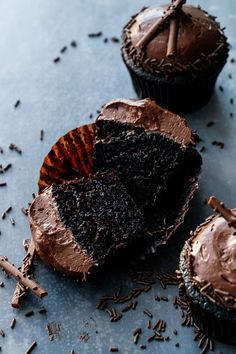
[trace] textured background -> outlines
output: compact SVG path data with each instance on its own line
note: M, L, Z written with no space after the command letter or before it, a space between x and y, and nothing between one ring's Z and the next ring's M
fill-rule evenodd
M4 221L0 221L0 253L8 256L15 264L20 265L24 252L21 244L23 238L29 237L30 233L26 219L19 207L26 206L37 186L38 173L44 156L58 137L75 127L91 121L88 114L93 113L108 100L117 97L135 97L128 74L121 60L119 43L103 42L104 37L119 36L126 21L143 6L156 4L160 1L122 0L1 0L0 5L0 143L5 153L0 156L0 164L12 163L13 167L4 175L0 175L0 180L7 180L8 186L0 189L0 213L12 204L13 208L11 215L17 220L14 228L10 222L10 214ZM34 353L69 353L72 348L78 353L108 353L110 345L117 345L122 353L140 353L140 348L132 343L132 331L138 326L145 327L146 319L141 310L147 306L158 317L168 321L167 332L172 337L169 343L152 342L148 346L147 353L200 353L199 349L193 339L193 329L180 327L181 316L170 303L156 303L153 297L158 293L171 296L176 293L176 289L170 287L164 291L157 285L148 293L141 296L136 311L127 313L119 323L110 324L106 314L95 309L95 305L100 295L113 292L122 283L124 290L129 287L129 279L125 271L115 271L111 274L107 273L100 277L96 288L91 284L82 284L63 277L38 261L35 271L37 278L50 294L42 301L48 312L47 317L37 314L29 319L23 316L27 310L40 308L42 303L32 296L27 297L21 310L14 310L9 306L15 283L13 279L5 279L0 273L0 279L5 281L5 287L0 290L0 328L4 329L6 337L0 338L3 354L22 354L34 339L39 343ZM209 104L201 110L187 117L192 128L197 129L206 148L203 154L203 172L199 191L193 202L184 226L166 247L161 248L150 262L159 270L174 270L177 264L179 252L188 233L211 212L202 201L213 193L223 200L231 207L235 207L236 153L235 133L236 127L236 114L234 105L230 104L230 97L236 100L235 87L235 64L228 62L218 81L215 92ZM234 57L236 6L235 0L190 1L203 6L212 14L217 16L222 26L227 26L226 33L232 46L230 58ZM47 322L60 321L63 327L59 338L49 341L45 327ZM59 63L54 64L53 60L64 45L69 45L72 39L77 41L79 47L67 49ZM215 352L236 353L236 348L217 344ZM23 149L22 157L7 148L12 141ZM213 140L223 141L226 147L222 150L211 144ZM91 39L86 35L99 31L103 31L103 37ZM86 343L79 338L83 332L89 332L90 338ZM17 323L13 331L8 327L12 317L16 317ZM39 136L41 128L45 131L45 141L40 141ZM173 338L172 332L175 327L179 332L178 338ZM214 127L206 128L208 121L215 121ZM14 105L18 98L22 104L15 110ZM144 343L148 333L147 328L140 343ZM180 349L174 346L178 340L181 344ZM220 92L219 85L224 86L224 93ZM235 113L235 117L230 117L230 112Z

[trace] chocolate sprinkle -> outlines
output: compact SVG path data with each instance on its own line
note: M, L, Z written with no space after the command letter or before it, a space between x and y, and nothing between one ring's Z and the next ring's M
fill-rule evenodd
M89 33L88 36L90 38L96 38L102 36L102 32L100 30L99 32L93 33Z
M34 350L37 345L37 343L35 340L29 347L26 351L25 354L29 354Z
M16 320L17 319L13 318L10 324L10 328L13 329L14 329L16 322Z
M77 42L74 40L70 43L71 47L76 48L77 46Z
M34 311L32 310L29 311L25 313L25 317L30 317L34 315Z
M223 142L217 141L212 141L212 145L219 146L222 150L224 148L225 144Z
M206 126L209 127L213 126L215 124L214 121L209 121L211 122L208 122Z
M60 53L64 53L67 49L67 46L64 46L60 51Z
M118 352L119 351L118 347L110 347L110 352Z
M40 132L40 140L43 141L44 137L44 131L42 129Z
M13 143L12 142L9 146L9 149L12 150L16 151L17 153L22 154L22 150Z
M21 101L19 100L17 100L14 106L16 109L21 103Z
M60 57L56 57L53 61L54 63L58 63L60 61Z

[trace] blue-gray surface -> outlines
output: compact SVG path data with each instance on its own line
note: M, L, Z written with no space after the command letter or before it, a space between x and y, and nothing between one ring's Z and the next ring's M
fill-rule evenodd
M7 187L0 190L0 212L12 205L13 209L10 215L0 223L0 252L19 266L24 255L22 240L30 235L27 220L20 210L31 198L31 193L37 190L37 178L43 158L57 138L69 130L90 121L89 114L94 113L106 101L115 97L135 97L128 74L121 60L119 43L103 42L104 37L120 36L121 29L130 16L143 6L158 3L160 1L126 0L20 0L1 0L0 5L0 145L5 151L0 157L0 164L12 163L13 167L0 178L7 181ZM132 331L139 326L145 328L140 343L146 343L149 329L145 329L147 319L141 310L146 307L153 311L155 317L167 320L167 332L172 339L167 343L153 342L148 344L146 353L199 353L200 349L193 340L193 329L181 327L181 314L174 310L171 303L155 302L154 297L157 293L166 294L171 298L176 294L175 286L162 291L158 284L149 292L141 296L136 311L130 311L117 323L111 324L106 314L95 309L98 298L105 293L110 293L122 283L124 292L131 284L125 271L106 272L96 287L92 284L82 284L62 276L38 261L35 271L36 277L50 294L41 302L30 295L25 300L22 310L11 309L10 300L15 284L15 280L0 278L6 284L0 291L0 326L6 333L5 339L0 337L0 344L3 353L12 354L24 353L34 339L39 343L34 353L69 353L73 348L76 353L108 353L110 345L118 346L121 353L140 353L140 348L132 343ZM198 130L206 149L203 155L204 164L200 188L183 227L167 246L159 250L151 262L157 270L174 270L177 264L178 254L188 233L211 212L203 203L203 199L214 193L230 206L235 208L236 152L235 136L236 124L236 111L229 98L235 98L235 65L229 61L219 78L215 92L209 104L201 110L187 117L192 127ZM230 58L234 56L235 38L236 1L232 0L200 0L200 4L218 18L223 26L227 27L226 33L232 46ZM63 329L59 337L50 342L45 328L47 322L61 322ZM48 310L47 315L39 315L36 310L34 317L26 318L23 313L31 309L40 309L42 303ZM235 353L236 348L216 343L216 352ZM8 148L12 141L23 149L22 157ZM90 39L87 33L103 31L103 37ZM224 150L211 144L213 140L225 141ZM14 316L17 320L15 330L10 329L9 323ZM79 337L84 333L88 333L90 337L87 342ZM59 51L66 44L69 49L61 56ZM45 131L44 141L39 140L40 129ZM54 65L53 59L60 54L62 60ZM73 38L78 44L77 48L69 47ZM16 219L15 228L10 224L10 216ZM22 102L16 110L14 105L18 98ZM215 125L206 129L208 121L214 121ZM176 328L180 334L174 338L172 331ZM219 85L224 86L224 92L219 91ZM175 342L180 342L180 348L175 347ZM235 117L230 117L230 112L235 113ZM228 78L231 73L234 79Z

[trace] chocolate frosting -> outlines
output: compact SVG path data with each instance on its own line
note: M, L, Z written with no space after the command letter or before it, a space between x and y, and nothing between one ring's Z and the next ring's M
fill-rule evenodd
M128 23L124 30L124 49L129 58L133 59L136 65L140 65L151 71L153 70L166 69L166 71L185 71L190 69L196 72L201 67L211 67L219 53L223 53L227 58L228 46L225 35L214 18L200 8L189 5L184 5L180 11L176 15L177 22L173 33L170 29L170 20L166 20L166 25L156 34L144 48L136 48L139 42L158 19L165 16L168 5L160 5L147 8L143 10ZM175 50L170 56L169 54L168 42L173 44L174 40L169 38L170 35L176 37Z
M195 145L195 138L193 132L188 126L186 120L175 114L158 106L155 102L147 98L142 100L120 99L112 100L105 105L97 119L100 120L113 120L144 127L146 131L158 131L169 136L170 138L175 140L177 143L185 145Z
M219 295L226 295L221 298L227 307L227 300L230 296L236 298L236 229L229 226L227 221L221 216L215 216L198 228L190 242L191 246L191 250L190 255L192 256L190 262L193 279L200 288L205 285L209 284L209 288L213 288L211 295L217 302L217 298ZM236 214L236 210L232 210L235 214ZM216 293L219 289L219 294Z
M33 239L35 246L37 252L44 262L50 265L61 272L77 277L81 277L81 275L85 281L87 275L96 265L93 259L89 256L85 250L81 249L75 240L71 230L65 227L59 217L59 215L52 197L52 187L47 189L34 200L29 210L29 220Z

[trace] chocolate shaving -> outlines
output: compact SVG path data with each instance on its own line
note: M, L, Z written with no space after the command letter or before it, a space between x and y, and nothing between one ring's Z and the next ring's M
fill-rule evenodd
M33 241L23 240L23 246L27 252L26 255L23 260L23 264L21 268L21 272L27 275L28 275L32 265L36 252L35 247ZM20 300L22 297L26 292L26 288L20 283L22 282L17 282L15 290L12 298L11 305L11 306L15 308L19 308L20 306Z
M47 292L42 288L33 280L29 278L26 274L21 271L12 264L7 261L7 258L0 256L0 265L6 273L11 275L13 276L22 284L27 288L29 288L34 294L40 298L42 298L47 295Z
M221 216L225 218L225 219L229 224L229 226L236 228L236 216L232 211L232 210L227 208L223 203L219 201L216 197L212 196L213 197L210 197L208 201L208 205L215 211L216 211L221 214Z
M170 58L175 56L177 49L177 42L179 27L179 18L172 18L170 21L169 35L167 47L167 52L166 56Z
M175 16L177 11L179 11L182 7L186 0L174 0L167 9L164 15L157 20L150 28L141 39L137 42L136 47L143 47L149 43L155 35L157 35L159 31L161 31L164 25L171 17Z

